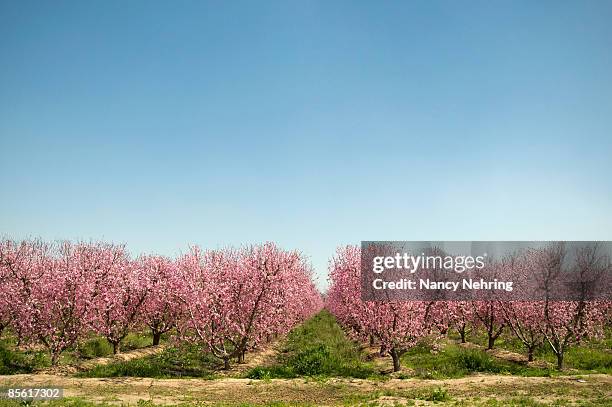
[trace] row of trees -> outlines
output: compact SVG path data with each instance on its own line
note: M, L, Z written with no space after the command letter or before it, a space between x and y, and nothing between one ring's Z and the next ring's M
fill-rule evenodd
M310 267L299 252L282 250L272 243L242 248L204 251L196 247L176 259L159 256L130 257L124 246L102 243L64 242L51 244L36 240L15 241L3 240L0 244L0 332L9 326L21 342L38 342L48 349L53 366L57 364L61 353L92 333L104 336L112 345L115 353L120 352L121 342L130 331L148 326L153 336L153 343L158 344L162 333L174 330L178 339L203 344L229 368L231 358L242 361L246 352L276 335L283 333L321 308L322 302L313 282Z
M539 301L502 301L496 300L458 301L363 301L361 295L361 251L359 247L348 246L339 249L330 263L330 287L326 300L326 306L352 335L361 340L377 341L381 347L381 353L388 353L393 359L394 372L400 370L400 356L426 336L432 335L437 336L446 334L449 329L456 329L464 343L469 332L473 328L485 329L488 337L488 349L493 348L496 340L504 330L509 330L523 343L529 360L533 360L534 350L545 343L549 345L556 356L558 369L562 369L564 355L567 348L588 338L600 335L605 323L610 323L611 301L594 301L586 299L571 301L552 300L545 298ZM563 246L556 245L540 250L532 250L506 258L490 267L507 268L506 274L519 273L542 277L546 281L559 273L565 254ZM576 254L576 263L584 270L610 273L610 258L600 257L587 249Z

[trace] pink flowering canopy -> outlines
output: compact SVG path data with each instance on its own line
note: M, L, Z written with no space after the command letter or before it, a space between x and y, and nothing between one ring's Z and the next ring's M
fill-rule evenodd
M186 283L183 298L186 317L181 322L179 328L184 338L205 344L215 356L223 360L227 368L232 357L242 360L245 352L274 336L284 333L322 308L322 301L312 281L310 269L300 253L281 250L271 242L263 245L234 249L216 250L204 252L197 247L178 261Z
M314 284L310 267L299 252L282 250L272 243L236 249L203 251L195 247L186 255L175 260L159 256L142 256L132 260L124 247L105 243L78 243L64 242L49 244L39 241L19 241L2 240L0 246L0 331L7 327L14 331L20 342L39 343L46 347L54 365L58 363L61 353L92 333L102 335L112 344L114 352L119 352L122 341L130 331L146 328L151 330L154 344L158 344L160 335L176 328L180 339L200 342L228 365L230 356L243 360L245 352L287 331L322 308L322 299Z
M300 252L283 250L273 243L206 251L194 246L187 254L174 259L154 255L132 258L123 246L99 242L59 242L51 244L36 240L15 241L6 239L0 242L0 333L8 328L17 336L20 343L39 343L48 350L52 364L58 364L61 353L93 333L103 336L111 343L115 352L119 352L122 341L130 331L146 329L151 331L154 344L158 344L162 333L177 332L176 340L199 343L229 367L232 357L242 363L247 352L287 332L325 306L355 340L377 342L382 352L392 356L395 371L400 369L400 356L424 338L444 335L451 329L456 329L464 341L471 328L480 327L488 334L490 348L502 331L511 332L523 343L531 360L536 347L546 343L555 352L561 369L566 348L602 333L603 325L611 323L611 302L607 300L581 300L499 301L494 298L484 301L363 301L361 293L360 247L348 246L339 248L329 264L330 287L324 303L314 284L311 267ZM491 265L501 275L546 280L558 274L564 254L562 245L512 255ZM582 274L610 272L610 259L595 256L595 252L584 249L577 253L576 271Z
M604 324L610 321L610 301L500 301L495 299L474 301L363 301L361 294L361 252L358 246L340 247L330 262L330 286L326 299L326 307L349 334L361 341L379 342L382 352L390 354L396 371L400 369L399 356L426 336L438 336L446 333L449 328L454 328L460 333L463 343L467 333L474 327L481 327L488 334L488 347L493 348L495 340L507 328L522 341L527 350L529 361L533 358L534 349L544 343L549 344L558 359L558 367L562 369L563 357L566 348L586 338L599 335ZM560 267L562 252L556 247L529 251L518 256L512 256L487 266L500 275L533 278L555 273L550 267ZM578 253L578 267L589 272L610 272L609 259L598 259L590 252Z

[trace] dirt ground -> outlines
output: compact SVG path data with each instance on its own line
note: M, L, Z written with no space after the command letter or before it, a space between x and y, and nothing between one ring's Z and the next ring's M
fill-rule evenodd
M224 377L238 377L249 370L258 366L268 366L273 365L276 361L284 340L284 336L268 343L265 347L252 351L246 354L245 359L245 363L231 363L231 370L218 370L217 375Z
M499 399L528 396L540 401L612 399L612 375L591 375L578 379L574 377L557 377L551 378L478 375L460 379L438 380L423 380L415 379L378 381L354 379L332 379L325 381L318 381L299 379L278 379L257 381L248 379L226 378L213 380L193 379L97 378L77 378L55 375L36 374L28 375L0 376L0 387L23 386L35 387L42 386L57 386L65 388L64 395L68 397L81 397L91 401L124 404L134 404L141 400L148 400L161 404L175 404L189 402L197 402L205 405L249 403L264 404L272 402L303 403L328 406L342 404L356 404L366 401L378 403L382 405L411 400L422 400L425 405L432 389L445 389L452 400L479 400L491 398Z
M88 370L100 365L105 365L119 361L127 361L161 353L167 346L162 344L163 345L151 346L120 353L112 356L95 358L78 363L51 367L45 369L37 372L39 374L62 375L71 375L80 371Z

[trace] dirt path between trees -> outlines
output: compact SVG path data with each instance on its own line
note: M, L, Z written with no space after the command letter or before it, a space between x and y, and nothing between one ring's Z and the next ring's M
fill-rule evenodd
M21 386L63 386L65 396L84 398L91 401L118 404L134 404L141 400L149 400L155 403L170 404L193 402L209 405L221 403L236 404L243 402L262 404L273 402L298 403L309 403L319 405L355 404L367 401L384 405L411 400L419 400L426 403L433 391L445 390L451 400L481 400L491 398L502 400L507 398L529 396L541 401L576 400L610 400L612 396L612 375L591 375L578 379L574 377L527 377L479 375L459 379L437 380L423 380L415 379L379 381L355 379L331 379L324 382L300 379L278 379L257 381L248 379L227 378L214 380L194 379L101 378L78 378L53 375L26 375L0 376L0 387Z
M135 359L158 354L162 352L166 349L166 345L162 344L163 345L151 346L117 354L110 357L104 357L88 360L77 365L80 370L88 370L100 365L106 365L113 362L122 361L127 361Z
M120 353L112 356L95 358L83 361L78 363L53 367L42 370L37 373L56 375L70 375L82 371L88 370L100 365L106 365L114 362L127 361L135 359L158 354L164 351L168 347L164 344L151 346Z
M270 366L277 363L277 357L281 349L285 337L281 337L276 339L265 345L260 349L254 350L245 354L245 363L237 364L234 359L229 370L220 370L215 372L216 375L223 377L238 377L245 373L249 370L259 366Z
M72 375L81 371L89 370L101 365L106 365L111 363L132 360L162 353L168 347L167 343L155 346L151 346L120 353L116 355L91 359L78 363L48 368L37 372L37 374L60 375ZM269 366L276 363L276 359L285 338L281 337L267 344L261 349L254 350L246 354L245 363L237 364L234 360L229 370L219 370L214 373L218 376L227 377L236 377L240 376L250 369L259 366Z

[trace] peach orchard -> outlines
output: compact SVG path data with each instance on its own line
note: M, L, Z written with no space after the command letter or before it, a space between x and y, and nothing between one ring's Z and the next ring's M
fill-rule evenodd
M400 370L400 356L426 337L439 338L456 329L463 343L471 329L486 331L489 350L503 331L509 331L521 341L530 361L536 348L545 345L549 346L557 357L557 366L562 369L565 350L589 338L600 335L605 324L610 324L610 301L363 301L361 297L360 248L355 246L340 247L330 263L330 287L324 302L314 283L311 268L300 252L283 250L271 243L234 249L208 250L193 247L185 254L173 259L161 256L141 256L133 259L123 246L104 243L63 242L51 244L38 240L15 241L6 239L0 242L0 334L8 328L20 343L39 343L49 352L52 366L58 364L62 353L94 333L106 338L116 353L120 352L122 342L131 331L149 329L155 346L163 333L171 332L174 341L199 343L229 368L232 360L243 363L246 353L285 333L317 312L325 305L349 335L360 341L378 345L382 354L392 357L394 371ZM551 274L557 269L563 254L558 246L543 250L534 250L490 266L513 272ZM586 251L578 254L579 264L586 269L610 272L610 259L599 258Z
M53 365L57 364L62 353L92 333L105 337L112 345L115 353L120 352L122 341L130 331L147 327L153 336L154 345L159 343L160 335L171 330L176 333L176 340L196 342L205 346L229 368L231 359L242 361L246 352L287 331L322 308L322 300L312 280L310 267L299 252L282 250L272 243L235 249L201 251L197 246L175 260L159 256L142 256L132 260L123 246L101 243L69 243L48 244L41 241L4 241L0 244L0 329L10 328L21 342L38 342L48 350Z
M341 325L358 340L379 344L381 353L390 355L393 361L394 371L400 370L400 356L426 336L439 337L447 334L450 329L456 329L462 342L466 342L466 335L470 329L483 329L488 337L488 349L493 349L496 339L506 330L515 335L524 346L529 361L533 360L534 349L545 344L551 348L557 359L557 368L563 368L563 360L566 349L592 337L600 336L606 323L610 324L611 302L602 300L552 301L502 301L493 299L474 301L363 301L361 295L361 248L354 246L340 247L330 263L330 276L331 284L326 300L326 307L334 314ZM564 254L562 245L553 245L548 248L528 251L519 255L511 256L488 266L493 267L500 273L534 275L549 279L559 272ZM578 268L586 272L607 273L612 272L611 260L605 256L596 256L591 249L584 249L576 254Z

